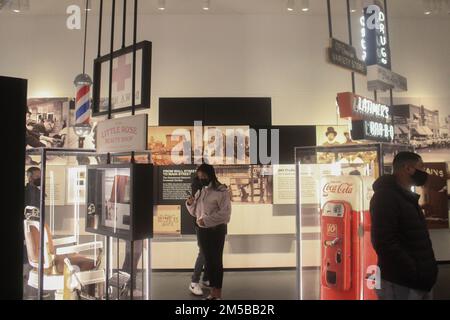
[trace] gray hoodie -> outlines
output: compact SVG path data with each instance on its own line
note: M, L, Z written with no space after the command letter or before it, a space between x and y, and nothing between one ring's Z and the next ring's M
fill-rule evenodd
M223 224L229 224L231 213L231 205L230 192L226 185L221 185L216 189L212 188L210 183L210 186L204 187L200 190L198 190L194 196L194 202L189 206L186 202L186 206L190 214L198 220L203 219L205 226L201 226L199 227L208 228Z

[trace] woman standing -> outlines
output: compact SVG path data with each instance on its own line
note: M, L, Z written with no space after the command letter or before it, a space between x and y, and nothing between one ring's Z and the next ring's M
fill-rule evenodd
M205 257L205 262L212 293L205 299L210 300L221 299L222 294L223 272L223 252L226 234L227 234L227 225L230 221L231 209L230 193L227 187L219 182L216 176L214 168L210 165L206 164L201 164L197 170L197 176L202 185L201 189L197 191L195 195L188 198L186 202L186 206L190 214L196 218L196 223L199 228L198 233L198 239L200 247Z

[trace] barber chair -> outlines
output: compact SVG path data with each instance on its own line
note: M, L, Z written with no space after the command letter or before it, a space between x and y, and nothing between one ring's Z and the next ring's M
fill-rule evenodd
M100 287L105 281L105 274L104 270L100 268L101 262L103 243L99 241L81 244L77 243L75 237L69 237L54 239L47 224L45 225L44 232L43 257L43 291L55 291L55 299L60 300L95 299L96 293L99 298L103 298L103 291ZM33 268L29 274L28 285L34 288L38 289L38 285L39 273L38 273L40 249L39 245L41 233L40 235L39 208L28 206L25 209L24 232L29 265ZM79 253L96 249L97 253L94 258Z

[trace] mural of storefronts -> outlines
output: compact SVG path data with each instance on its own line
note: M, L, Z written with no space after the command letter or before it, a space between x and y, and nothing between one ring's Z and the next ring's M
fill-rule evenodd
M433 147L438 144L441 138L439 118L439 111L432 111L422 106L417 106L408 104L406 105L397 105L393 107L393 115L395 130L395 136L396 142L403 143L410 143L419 149L422 148Z

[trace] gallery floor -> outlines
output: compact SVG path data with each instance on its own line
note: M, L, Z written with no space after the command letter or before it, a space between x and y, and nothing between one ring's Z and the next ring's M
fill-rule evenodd
M295 271L290 270L288 271L253 271L225 272L223 294L223 298L229 300L291 300L296 298L296 288ZM154 272L152 279L152 299L159 300L191 300L202 299L191 294L188 288L191 272ZM450 300L450 264L441 264L438 281L434 289L434 298L439 300ZM313 288L318 287L314 283L317 279L317 270L307 270L304 274L304 281L308 283L308 287ZM303 294L305 299L316 299L318 292L314 290L304 290ZM45 294L46 299L53 299L53 294ZM138 277L137 283L137 287L140 287L140 277ZM35 290L26 290L35 294ZM36 297L24 297L30 299L32 299ZM209 291L205 290L205 296Z
M256 300L288 300L295 299L296 295L296 288L295 271L241 271L239 272L226 272L224 278L223 298L229 300L239 300L243 299ZM153 283L152 298L165 300L168 299L181 299L185 300L194 299L201 299L194 296L188 291L188 287L190 280L190 273L182 272L156 272L153 276ZM440 269L438 282L434 289L434 299L450 299L450 264L441 264ZM306 270L304 276L304 281L308 281L309 287L314 288L313 282L317 279L317 270ZM315 299L319 294L313 290L304 290L303 294L305 299Z

